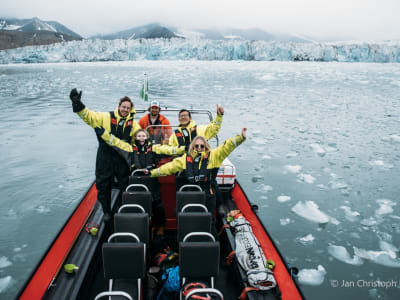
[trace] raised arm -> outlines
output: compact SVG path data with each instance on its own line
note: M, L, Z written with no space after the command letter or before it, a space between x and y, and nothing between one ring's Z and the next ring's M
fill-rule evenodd
M151 177L156 177L170 175L177 173L185 169L186 161L186 154L182 156L177 158L170 162L165 164L158 168L151 171Z
M204 137L208 140L216 136L221 128L224 111L223 107L222 107L217 104L217 115L214 120L211 121L207 126L201 125L197 127L198 129L197 134Z
M215 149L211 151L211 155L213 156L213 167L219 167L222 163L224 159L228 157L231 152L242 143L245 141L246 137L247 129L243 128L241 132L241 134L239 134L232 138L230 138L224 141L224 143Z

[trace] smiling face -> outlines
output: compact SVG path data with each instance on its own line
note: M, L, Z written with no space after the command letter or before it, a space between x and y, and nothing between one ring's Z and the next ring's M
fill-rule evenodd
M124 118L128 116L132 108L132 106L130 102L129 101L125 101L121 103L118 108L118 113L119 111L120 116Z
M190 123L191 119L190 115L188 111L183 111L179 113L179 121L180 125L184 127L186 126Z
M139 141L140 145L143 145L144 144L146 139L147 139L147 136L145 132L144 131L140 131L136 134L135 139Z
M160 111L160 108L157 106L153 106L151 107L150 108L150 112L151 116L155 117L159 115Z
M205 149L205 143L201 140L197 140L194 144L194 149L198 152L203 152Z

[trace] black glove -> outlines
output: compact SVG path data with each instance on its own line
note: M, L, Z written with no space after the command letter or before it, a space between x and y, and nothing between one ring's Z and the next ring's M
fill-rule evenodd
M102 136L105 131L106 130L102 127L97 127L95 128L94 128L96 135L100 137L101 136Z
M78 112L84 109L85 107L85 106L81 101L82 91L78 92L76 88L75 88L71 90L70 94L70 98L72 102L73 112Z

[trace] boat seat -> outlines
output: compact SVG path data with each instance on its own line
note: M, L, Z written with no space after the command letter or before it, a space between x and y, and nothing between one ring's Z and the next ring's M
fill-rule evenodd
M206 207L202 205L194 204L188 204L183 208L181 212L178 212L178 242L181 242L185 236L189 233L194 232L206 232L211 233L212 213L208 212ZM188 212L187 210L193 207L203 207L205 211L199 212ZM205 239L201 235L200 237L195 236L192 241L201 241ZM206 241L208 238L206 236Z
M149 214L151 217L152 213L152 203L153 199L150 191L132 191L130 192L123 192L122 195L122 205L129 204L137 204L143 207L145 212ZM132 211L130 208L129 212L136 212L137 210Z
M146 255L146 247L145 243L137 241L133 242L132 236L129 242L120 243L118 242L113 243L113 242L104 243L102 248L103 256L104 275L105 279L109 280L109 292L114 291L124 292L131 296L134 299L140 299L142 282L140 281L146 276L146 263L145 259ZM121 295L119 296L113 296L112 299L127 299L126 295ZM109 241L114 237L110 236Z
M186 187L193 187L193 185L188 185L181 187L181 189L180 190L176 192L176 212L180 212L185 205L190 204L200 204L205 205L206 203L206 199L205 192L203 191L198 187L199 190L195 191L184 191L185 186ZM202 211L202 209L196 209L192 211Z
M149 215L143 212L141 213L125 213L121 212L114 215L114 230L116 233L121 232L126 232L135 234L140 240L147 245L149 245L150 234L149 223ZM118 237L117 240L118 242L122 242L131 241L124 237Z
M147 187L148 189L152 194L154 199L156 199L160 198L160 185L158 181L158 178L154 177L146 176L130 176L129 179L129 185L134 184L141 184Z
M207 283L208 287L214 288L214 278L218 276L219 272L220 250L220 243L215 241L214 237L210 233L189 233L179 244L179 266L180 276L182 280L182 289L180 295L182 300L182 292L187 284L198 282ZM194 242L189 240L190 238L197 235L202 235L210 237L211 241Z

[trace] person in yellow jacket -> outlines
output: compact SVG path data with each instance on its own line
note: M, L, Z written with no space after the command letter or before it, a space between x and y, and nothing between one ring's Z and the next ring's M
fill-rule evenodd
M197 136L203 136L207 140L208 140L216 136L219 131L221 127L222 121L222 117L224 113L224 109L217 104L217 115L215 119L211 121L208 125L198 125L192 120L190 111L184 109L180 110L179 115L179 126L169 138L169 146L185 146L185 150L187 151L192 140ZM183 154L185 151L181 151L177 154Z
M117 108L112 112L98 112L87 109L81 100L82 91L78 92L76 88L71 90L70 97L72 102L73 112L77 113L80 118L87 124L93 128L99 127L103 128L122 140L130 144L134 141L132 138L136 131L141 129L134 119L135 110L133 108L133 104L130 98L126 96L121 99ZM119 189L124 190L128 184L129 176L129 168L126 164L123 158L118 155L109 145L99 138L99 145L96 160L96 185L98 192L97 200L101 203L107 222L111 217L111 192L115 176L118 181Z
M177 158L170 162L163 165L156 169L151 170L150 174L153 177L165 176L175 174L183 171L186 178L189 183L199 185L206 194L206 206L210 212L214 213L216 206L216 189L217 185L216 180L216 176L223 161L230 153L246 139L247 128L243 128L240 135L228 139L213 151L207 141L204 137L200 136L195 137L191 143L187 154ZM213 217L212 231L215 236L216 234L215 221Z

